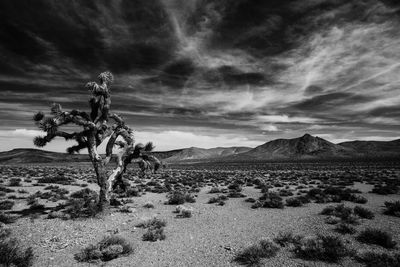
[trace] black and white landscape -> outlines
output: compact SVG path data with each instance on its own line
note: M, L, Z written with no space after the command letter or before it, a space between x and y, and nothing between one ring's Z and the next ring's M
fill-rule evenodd
M350 266L389 267L400 266L400 2L393 0L84 0L2 0L0 4L0 266Z

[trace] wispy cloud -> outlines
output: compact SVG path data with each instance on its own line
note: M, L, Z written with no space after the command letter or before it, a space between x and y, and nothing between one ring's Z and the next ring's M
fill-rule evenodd
M88 97L83 85L96 77L99 71L109 70L115 73L116 82L112 88L112 108L123 116L145 141L152 139L161 148L187 146L252 145L277 137L295 137L307 131L339 140L373 137L384 139L395 137L400 125L399 107L400 35L398 29L400 25L399 5L388 1L305 0L283 1L150 0L86 1L40 1L36 6L24 1L4 1L0 3L0 132L21 129L17 134L2 135L2 145L8 140L27 140L35 127L30 119L33 113L40 110L46 111L52 102L59 102L67 109L86 109Z

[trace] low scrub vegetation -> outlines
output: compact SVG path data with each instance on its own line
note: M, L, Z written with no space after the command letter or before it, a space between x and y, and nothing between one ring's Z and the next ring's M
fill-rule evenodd
M0 228L0 266L9 266L24 267L28 267L33 265L34 257L33 249L30 247L24 249L18 239L10 237L11 231L7 230L3 228Z
M383 252L365 251L367 252L362 252L357 254L355 258L358 262L362 263L367 267L396 267L400 266L400 253L392 254L393 255Z
M98 195L95 191L86 188L71 194L70 199L66 202L66 206L65 213L69 215L73 219L77 218L94 217L99 211L97 203Z
M381 246L385 248L391 249L395 247L396 243L393 239L391 234L387 232L383 231L379 229L369 228L368 228L359 233L361 234L359 234L356 239L360 242L369 244L373 244Z
M270 258L275 256L279 250L279 246L278 246L273 242L269 240L261 240L256 244L244 249L235 256L234 261L244 265L258 265L263 258Z
M384 214L393 216L400 217L400 201L395 201L397 202L386 202L384 203L386 208L386 211L385 209Z
M154 218L147 220L140 223L136 225L136 227L143 228L147 229L147 232L143 234L142 239L144 241L149 241L154 242L158 240L163 240L167 237L166 236L164 232L164 227L166 226L166 222L163 220L157 218Z
M127 255L133 252L132 246L123 238L119 236L113 235L104 238L98 243L94 245L90 245L83 249L78 253L74 255L75 259L80 262L89 262L108 261L112 260L121 256Z
M340 261L344 257L350 255L350 251L345 245L343 240L338 237L334 236L325 236L320 235L313 237L305 237L301 239L298 243L294 243L294 252L297 257L308 260L315 260L329 262L336 262Z
M354 206L354 213L360 217L362 218L369 219L373 219L375 217L373 212L366 208L360 206L356 206L355 208Z
M168 200L166 203L166 204L171 205L179 205L183 204L187 202L189 203L193 203L196 201L194 197L190 194L184 191L177 190L175 191L169 192L167 196Z

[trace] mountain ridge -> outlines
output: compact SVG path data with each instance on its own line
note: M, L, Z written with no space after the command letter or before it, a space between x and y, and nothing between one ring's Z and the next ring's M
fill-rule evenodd
M307 133L300 137L289 139L275 139L253 148L242 146L227 147L203 148L193 147L164 151L151 152L154 155L167 163L214 161L265 161L288 160L313 160L334 159L371 158L400 157L400 139L388 141L363 141L359 140L343 142L335 144L317 136L313 136ZM0 152L0 163L5 164L32 163L82 162L90 162L88 154L80 154L70 155L66 153L54 152L44 150L29 148L17 148L9 151Z

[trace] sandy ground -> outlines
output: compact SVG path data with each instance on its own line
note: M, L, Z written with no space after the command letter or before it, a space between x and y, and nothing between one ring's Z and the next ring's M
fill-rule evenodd
M232 260L237 252L263 238L273 238L281 231L290 230L297 234L314 235L318 233L329 234L337 234L331 230L335 227L324 223L324 216L319 215L320 211L328 204L308 204L304 207L286 207L282 210L261 208L255 210L250 208L251 203L244 202L244 199L229 199L224 207L206 203L214 194L207 194L210 188L203 188L198 195L196 203L184 204L194 209L193 218L176 218L175 207L162 204L166 199L165 194L148 193L139 198L133 198L134 202L128 205L132 207L133 212L128 214L116 212L102 219L72 220L65 221L58 219L49 220L42 218L32 220L28 218L24 218L11 225L14 235L21 239L24 245L33 247L36 257L34 266L94 266L94 264L82 264L73 259L73 255L88 244L96 243L106 235L117 233L131 242L135 249L131 255L100 264L104 266L238 266ZM368 226L377 227L392 233L396 241L400 244L400 218L382 215L384 201L400 200L400 195L385 196L363 193L368 199L368 203L364 205L374 211L376 217L372 220L363 220L362 224L356 227L358 231ZM262 261L265 266L361 266L356 262L347 258L339 264L328 264L320 262L306 261L294 258L289 251L282 249L276 257ZM165 228L166 239L158 242L145 242L140 239L146 230L134 227L141 221L155 216L168 222ZM383 250L374 246L363 245L354 240L354 236L344 236L351 247ZM260 190L245 186L244 192L247 196L256 198L260 196ZM356 184L363 192L368 192L372 186L361 184ZM141 206L149 201L156 205L154 209L148 209ZM41 189L37 187L22 187L31 193ZM25 200L16 200L16 207L23 208ZM345 203L349 206L354 206L354 203ZM89 185L95 190L96 185Z

